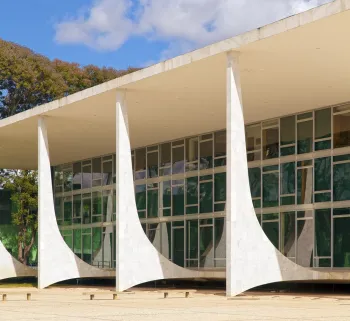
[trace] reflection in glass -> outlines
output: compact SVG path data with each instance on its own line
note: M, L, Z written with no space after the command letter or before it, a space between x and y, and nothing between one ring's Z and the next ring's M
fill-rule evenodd
M149 218L153 218L158 217L158 189L152 189L147 191L147 217Z
M195 177L191 177L186 179L186 205L197 205L198 203L198 178L196 175Z
M91 235L91 229L88 229L90 232L89 234L82 234L82 247L83 245L82 252L82 260L89 264L91 264L92 252L92 243L91 245L92 240Z
M209 213L213 212L213 182L201 182L200 185L200 213Z
M83 208L82 207L83 215L83 224L90 224L91 222L91 194L83 194L83 200L82 204Z
M333 219L334 229L334 241L333 239L334 247L334 267L350 267L350 217L337 217Z
M73 174L72 170L64 170L63 173L63 179L64 191L67 192L71 191L72 189L72 184Z
M287 257L293 260L295 260L296 254L296 246L295 223L295 212L288 212L284 213L281 213L281 252Z
M262 226L264 232L274 246L278 249L279 249L279 223L278 221L268 222L263 221Z
M173 228L173 262L178 265L184 267L184 229L183 227L181 228Z
M214 184L215 182L214 190L215 202L221 202L226 201L226 174L225 172L223 173L218 173L214 175Z
M263 206L264 208L269 207L274 207L279 205L279 173L277 172L272 172L274 173L263 174Z
M195 260L194 264L187 264L187 266L192 267L197 267L198 265L198 220L188 220L187 223L186 237L187 243L187 251L186 255L187 259L194 260Z
M73 190L78 190L82 188L82 170L81 163L79 162L73 164Z
M281 164L281 193L282 195L293 194L295 193L295 162L290 162L292 163L287 163Z
M313 122L311 119L310 121L306 121L300 122L297 125L297 132L298 142L297 146L298 154L300 154L312 152L313 140Z
M185 203L184 198L184 186L173 186L172 189L172 210L173 216L182 215L184 215L184 207Z
M287 116L289 117L284 117L280 119L281 137L281 146L293 144L295 144L295 116Z
M213 167L213 141L211 140L209 141L205 141L200 143L200 168L201 170L211 168Z
M158 177L158 151L154 152L152 152L147 154L147 177L149 178Z
M210 268L214 267L214 257L213 238L213 226L211 225L207 225L203 226L201 225L204 223L201 219L200 234L200 267L205 268Z
M81 195L74 195L73 198L73 223L76 224L81 224L82 210L81 199Z
M313 178L312 167L308 168L306 168L298 169L297 174L297 203L300 204L311 204L312 202L313 190Z
M102 193L100 192L93 192L92 195L92 221L93 223L102 221Z
M314 167L315 178L314 176L315 184L315 191L318 191L331 190L331 159L330 157L327 157L323 158L319 158L314 160Z
M278 127L276 128L271 128L263 129L263 159L268 159L275 158L279 157L279 131Z
M80 259L81 257L81 229L74 229L73 232L73 250L76 256L77 255Z
M101 158L94 158L92 161L92 186L101 186L101 176L102 178L101 171Z
M253 198L261 197L261 169L259 168L249 168L248 170L249 176L249 180L250 184L251 194Z
M72 197L64 197L64 225L71 225L72 223Z
M338 148L343 147L350 146L350 111L349 111L342 114L334 115L333 116L334 125L333 126L333 132L334 148ZM349 106L344 106L346 107L338 107L338 109L335 109L335 112L339 110L340 111L345 110L349 108Z
M103 266L103 258L102 239L102 227L93 227L92 230L92 265L102 268Z
M340 164L334 164L333 169L333 200L335 201L350 200L350 163L342 163Z
M83 189L87 188L91 188L92 184L92 178L91 169L92 171L91 165L86 165L84 166L83 167L83 172L82 183L82 187Z
M226 260L222 260L226 258L226 240L225 219L226 218L223 217L219 218L215 218L214 221L214 245L215 251L214 255L215 259L215 267L225 267L226 265Z
M258 125L254 125L246 126L246 146L248 154L248 161L260 160L261 158L261 126L259 123Z
M143 148L135 150L135 159L136 157L135 164L135 179L145 179L146 177L146 148Z
M331 136L331 121L332 117L331 112L331 108L326 108L328 109L324 109L316 111L315 112L315 139L319 139L330 138Z
M305 219L299 219L297 221L297 254L296 263L302 266L307 267L313 267L313 245L314 229L314 225L312 217L313 213L312 211L305 211L307 212L298 212L298 218L299 218L301 213L302 213Z
M198 168L198 137L194 137L186 139L186 171L190 171L197 170Z
M178 147L172 148L172 174L177 174L184 173L184 146L182 146Z
M324 257L331 256L331 209L320 209L315 211L315 257Z
M171 143L165 143L160 145L160 167L167 167L171 166Z
M226 156L226 131L222 131L218 132L215 132L214 136L215 148L215 157L221 157Z
M113 164L112 160L108 161L103 162L102 167L103 167L102 178L102 186L111 185L113 181Z
M113 218L113 202L114 196L112 191L110 190L104 190L103 193L103 221L106 222L111 222Z

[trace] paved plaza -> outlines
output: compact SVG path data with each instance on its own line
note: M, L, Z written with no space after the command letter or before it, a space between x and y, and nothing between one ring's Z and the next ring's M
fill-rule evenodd
M52 288L40 291L28 288L18 289L8 289L1 288L0 292L8 292L7 302L0 302L0 320L32 321L37 320L99 320L103 321L116 320L139 320L166 321L189 320L212 321L245 320L326 320L338 321L350 320L350 296L324 295L311 294L311 295L268 293L252 293L233 299L227 299L222 291L199 291L191 294L187 300L182 293L170 293L167 299L163 298L163 291L147 290L137 290L129 294L122 294L118 300L112 301L112 294L96 294L95 299L91 302L88 296L82 296L83 292L107 291L105 289L79 288ZM32 291L32 301L26 301L26 291Z

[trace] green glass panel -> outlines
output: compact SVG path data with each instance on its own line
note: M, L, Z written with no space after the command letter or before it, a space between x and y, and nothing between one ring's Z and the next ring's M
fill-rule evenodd
M63 198L61 197L56 197L55 200L55 212L57 220L58 220L63 218L62 212L63 214L63 206L62 201L63 203ZM11 222L11 218L9 216L9 220L8 224L12 223Z
M146 211L138 211L138 213L139 219L143 219L146 218Z
M137 209L140 210L145 210L146 208L146 185L136 185L135 187L136 201Z
M220 212L225 211L225 204L223 203L219 203L221 204L214 204L214 212Z
M331 193L329 192L325 192L327 193L319 193L314 195L314 200L316 203L325 202L330 202L331 200Z
M267 166L263 167L263 172L265 172L278 171L279 169L279 165L270 165L272 166Z
M185 203L184 196L184 187L182 186L175 186L177 187L172 187L172 197L173 203L172 201L173 216L182 215L184 215L184 207Z
M148 190L147 193L147 217L150 218L158 217L158 189L153 189L155 190Z
M201 142L200 145L200 168L201 170L211 168L213 167L213 141L208 141L204 142Z
M331 256L331 209L320 209L315 211L315 216L314 214L315 220L315 256Z
M298 169L297 174L297 204L311 204L313 201L313 189L312 168L305 168L301 169Z
M198 259L198 220L190 220L192 221L187 221L187 228L186 232L187 236L186 235L187 243L187 250L186 257L189 259Z
M280 119L280 136L281 146L295 143L295 116L287 116L289 117L284 117Z
M200 176L200 181L205 181L214 179L213 178L213 176L211 175L203 175L205 176Z
M315 142L315 151L331 149L331 140L329 140L325 141Z
M95 215L102 214L102 193L100 192L93 192L92 195L92 215Z
M263 207L274 207L279 205L279 176L278 172L276 173L263 174Z
M64 236L63 237L63 238L66 243L71 250L73 247L73 236L71 235L66 235Z
M207 226L203 227L200 227L200 263L199 261L200 267L213 267L213 262L214 264L213 258L208 255L212 250L213 246L213 227L211 226Z
M81 195L74 195L73 198L73 223L75 224L79 224L81 223L82 209L81 199Z
M262 219L263 217L263 221L272 220L278 220L279 218L279 214L277 213L274 213L270 214L263 214Z
M226 201L226 173L219 173L214 175L214 190L215 196L214 198L215 202L224 201Z
M73 232L73 238L74 252L80 259L81 257L81 252L82 248L81 239L81 229L74 229Z
M263 159L279 158L279 128L277 127L273 128L263 129Z
M279 247L279 223L277 222L263 222L262 227L266 235L274 246L278 249Z
M333 243L334 245L334 256L333 261L334 267L350 267L350 217L342 218L338 218L334 219L333 225L334 227Z
M100 254L102 245L102 228L100 227L95 227L93 228L92 229L92 249L93 265L98 266L102 265L102 262L99 262L98 259L102 260L102 255L99 259L98 255ZM97 258L97 259L94 258L98 257Z
M281 164L281 193L282 195L287 194L294 194L295 192L295 162L290 162L292 163L287 163Z
M294 155L295 153L295 146L291 146L287 147L281 147L280 153L281 151L281 156L283 156Z
M261 169L259 168L249 168L248 170L251 195L253 198L257 197L261 197Z
M286 212L281 214L281 251L286 257L295 258L296 255L295 250L296 233L295 228L295 212Z
M257 200L253 200L253 204L254 208L261 208L261 200L259 199L255 199Z
M324 109L315 111L315 138L317 139L321 139L331 137L331 121L332 119L331 108L326 108L328 109Z
M297 163L297 167L312 166L312 160L306 160L302 161L298 161Z
M214 166L217 167L226 166L226 158L222 158L220 159L215 159L214 162Z
M154 152L150 153L147 153L147 177L150 178L158 177L158 152Z
M333 215L336 216L346 215L350 215L350 208L334 208L333 211Z
M72 198L70 197L66 197L68 198L64 198L64 225L71 225L72 223Z
M171 216L171 209L163 209L163 215L164 217Z
M102 215L98 215L100 216L92 216L92 223L102 222Z
M173 262L178 265L184 267L184 244L185 246L184 237L184 228L175 228L177 229L173 229Z
M85 194L84 196L83 194L82 208L83 220L83 224L90 224L91 222L91 201L90 194Z
M69 171L64 171L63 173L63 177L64 191L67 192L71 191L72 189L72 185L73 173L70 169Z
M186 207L186 214L198 214L198 206L189 206L191 207Z
M315 186L315 191L331 190L331 157L327 157L323 158L319 158L314 160L314 170L315 176L314 174Z
M213 212L213 182L206 182L200 184L200 213L209 213Z
M294 205L295 203L295 196L281 196L281 205Z
M333 200L335 201L350 200L350 163L345 163L343 164L335 164L333 168Z
M198 204L198 178L196 175L195 177L191 177L186 179L186 204L189 205Z
M223 218L215 218L214 221L214 242L215 250L214 257L217 258L225 258L226 256L226 249L225 228L225 218L221 217Z
M350 124L349 119L350 113L348 112L346 113L339 114L337 115L333 115L333 123L334 121L333 129L334 137L333 135L334 148L337 148L346 147L350 145Z
M171 207L171 181L165 181L161 183L162 187L162 195L163 207Z
M261 221L262 217L261 219L262 215L260 214L256 214L257 219L260 225L261 225Z
M331 267L331 259L324 258L322 259L318 259L318 266L316 267Z
M298 139L297 146L297 150L298 154L300 154L312 152L313 138L313 122L311 121L306 121L304 122L298 123L297 128L297 135Z
M82 235L83 249L83 255L82 259L87 263L91 264L91 257L92 259L91 250L92 252L91 245L91 235Z
M339 162L346 161L350 160L350 154L345 154L347 155L343 155L335 156L333 158L333 162Z
M311 118L312 118L312 112L309 112L305 113L297 115L297 119L300 120Z

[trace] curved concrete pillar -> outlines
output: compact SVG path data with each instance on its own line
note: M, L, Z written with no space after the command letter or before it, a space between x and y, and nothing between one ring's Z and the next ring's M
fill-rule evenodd
M38 181L39 195L38 206L39 210L38 229L39 254L38 265L38 287L41 289L53 284L61 281L75 278L92 277L111 277L115 275L114 271L99 269L84 262L73 253L64 240L59 230L56 219L54 205L52 186L49 152L49 147L46 126L44 117L40 117L38 121Z
M116 117L116 207L116 234L117 238L116 251L116 285L117 291L122 291L136 285L155 280L163 279L208 277L210 274L214 277L217 272L208 272L191 270L183 268L173 263L163 256L157 250L149 240L145 234L140 223L136 206L131 158L131 149L129 140L127 110L125 103L125 98L123 93L117 92Z
M21 263L12 256L7 250L4 245L0 241L0 280L10 278L19 277L36 276L38 272L34 269Z
M350 280L350 271L342 272L322 271L303 267L292 262L274 247L265 234L257 220L251 197L246 150L244 119L240 95L239 72L238 55L234 53L229 53L227 69L227 200L226 204L227 238L227 266L226 270L227 280L227 296L233 296L258 286L271 283L284 281L315 280ZM310 249L305 248L306 257L310 258Z

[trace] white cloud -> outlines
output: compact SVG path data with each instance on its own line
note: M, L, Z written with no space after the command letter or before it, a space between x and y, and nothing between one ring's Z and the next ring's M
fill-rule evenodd
M169 42L169 47L161 55L161 60L175 55L210 43L239 34L322 4L331 0L96 0L89 9L77 16L63 21L56 25L56 42L64 44L84 44L97 50L105 50L109 51L116 50L126 42L132 36L143 36L150 40L160 39Z

